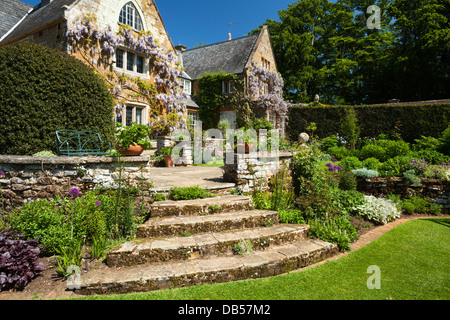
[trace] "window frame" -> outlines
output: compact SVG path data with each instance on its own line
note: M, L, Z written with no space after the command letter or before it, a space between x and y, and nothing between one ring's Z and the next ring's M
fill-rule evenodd
M136 6L130 1L125 4L121 9L119 13L119 17L118 22L122 24L130 26L133 29L139 32L144 31L144 27L142 18Z
M114 68L120 71L131 75L148 79L149 77L148 62L148 58L141 54L138 54L132 51L125 48L117 48L115 54L115 61ZM133 70L129 70L129 58L132 54L133 58ZM142 72L139 71L138 64L138 59L142 59ZM120 61L121 63L121 67L118 63L119 59L117 53L118 51L123 53Z
M116 114L115 121L117 123L123 124L121 125L124 126L130 126L127 124L136 123L140 123L138 122L137 121L137 110L141 110L141 119L140 124L147 125L148 125L148 111L149 107L147 105L135 103L127 103L123 106L122 110L122 114L119 118ZM128 118L128 114L127 111L128 111L131 110L131 119ZM121 121L117 120L121 119Z

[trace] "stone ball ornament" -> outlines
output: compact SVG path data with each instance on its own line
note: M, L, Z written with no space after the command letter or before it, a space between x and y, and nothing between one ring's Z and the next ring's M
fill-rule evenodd
M301 133L299 136L299 141L303 143L307 143L310 139L310 136L306 133Z

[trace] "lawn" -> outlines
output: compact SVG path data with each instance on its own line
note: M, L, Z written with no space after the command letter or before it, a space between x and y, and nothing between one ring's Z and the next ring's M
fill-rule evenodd
M361 249L339 259L305 270L271 278L198 286L145 293L111 296L91 296L86 299L160 300L261 300L382 300L386 299L405 300L450 300L450 232L450 218L437 218L436 219L414 220L397 227ZM372 274L367 274L367 268L374 265L381 269L381 289L368 290L367 281Z

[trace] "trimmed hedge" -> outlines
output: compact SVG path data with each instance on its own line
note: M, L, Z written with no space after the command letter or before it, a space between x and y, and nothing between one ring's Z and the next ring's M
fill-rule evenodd
M393 136L400 134L405 141L413 143L415 139L419 139L422 136L429 136L440 138L447 127L450 120L450 104L437 104L433 105L413 105L387 106L383 105L377 106L354 106L357 116L360 129L360 137L376 138L380 134L386 134ZM309 106L305 107L291 107L289 115L289 122L287 130L288 136L296 140L300 133L305 132L307 127L314 121L317 125L317 129L315 133L320 138L324 138L339 133L342 137L341 130L341 124L345 116L345 109L353 107L351 106Z
M112 97L101 77L97 75L95 71L73 57L63 52L30 42L25 42L4 47L0 47L0 154L21 155L30 155L45 150L56 151L55 131L63 129L82 130L92 130L100 133L103 140L112 143L115 130L113 104Z

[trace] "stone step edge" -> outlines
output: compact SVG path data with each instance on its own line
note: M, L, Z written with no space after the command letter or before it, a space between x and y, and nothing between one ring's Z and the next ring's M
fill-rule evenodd
M150 217L158 217L181 216L198 215L210 213L213 209L215 213L229 212L252 209L253 205L252 199L246 196L226 195L213 197L203 199L187 200L173 201L173 200L157 202L153 203L150 207Z
M168 261L176 261L199 258L204 259L213 255L223 255L232 254L235 246L242 241L249 241L254 251L261 250L274 245L278 245L300 241L306 239L309 231L309 226L305 225L276 225L272 227L247 229L243 230L200 234L187 237L175 237L163 239L158 239L136 243L136 241L128 242L109 252L105 260L107 265L111 267L126 267Z
M253 254L239 256L217 257L204 260L191 260L169 264L163 264L155 266L124 268L109 273L102 270L83 275L80 289L76 293L85 295L94 294L120 294L134 292L144 292L197 285L219 283L249 279L269 277L286 273L308 266L331 257L338 253L339 249L337 245L315 239L308 239L297 243L275 247Z
M209 186L199 186L202 188L208 190L213 193L222 191L223 190L233 189L236 188L237 184L233 183L223 183L219 185ZM163 194L168 195L172 189L174 187L172 186L168 186L164 187L154 187L149 189L148 191L152 194Z
M153 238L169 236L181 236L184 234L194 234L208 232L215 232L246 229L258 227L268 227L279 223L279 218L278 213L274 211L253 210L247 211L228 212L220 213L214 213L197 216L163 217L152 218L137 228L136 238L140 239L149 238Z

